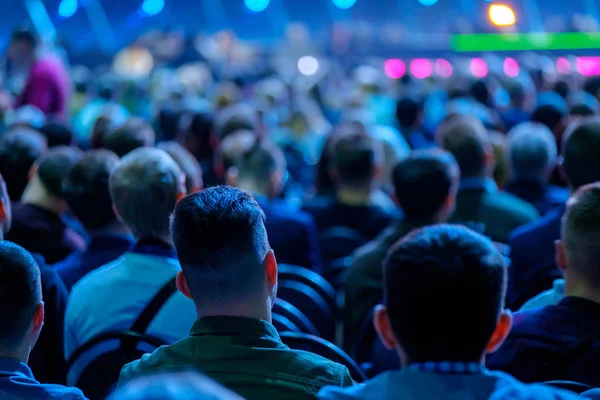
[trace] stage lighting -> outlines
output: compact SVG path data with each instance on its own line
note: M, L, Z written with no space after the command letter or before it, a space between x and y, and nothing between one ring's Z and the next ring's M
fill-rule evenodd
M437 0L419 0L420 3L425 6L431 6L437 3L439 1Z
M513 26L516 22L516 16L512 8L506 5L498 4L492 4L489 8L489 18L492 23L497 26Z
M68 18L72 16L77 12L78 6L77 0L62 0L59 5L58 9L58 13L61 18Z
M575 61L576 68L578 72L582 75L587 77L592 76L600 75L600 57L588 56L590 57L577 57Z
M558 73L564 75L569 75L571 72L571 64L569 60L567 58L563 57L559 57L556 61L556 68Z
M258 13L263 11L269 6L270 2L270 0L245 0L245 4L246 6L250 11Z
M150 16L153 16L159 14L164 8L165 3L164 0L144 0L143 4L142 5L142 12Z
M488 73L488 68L487 64L483 59L479 58L473 58L470 63L470 69L472 74L477 78L483 78L487 77Z
M352 7L356 4L357 0L333 0L333 4L337 7L341 9L348 9Z
M384 70L387 76L392 79L399 79L406 74L406 68L405 64L402 60L398 59L388 59L384 65Z
M297 66L299 71L302 75L309 76L315 75L318 72L319 66L318 60L312 56L302 56L298 61Z
M430 77L433 73L433 69L431 61L427 59L413 59L410 64L410 71L413 76L418 79L425 79Z
M440 77L445 78L449 78L453 73L453 68L451 64L448 60L442 59L437 59L435 62L435 73Z
M519 63L513 58L508 57L504 60L503 67L504 74L512 78L519 76L520 70Z

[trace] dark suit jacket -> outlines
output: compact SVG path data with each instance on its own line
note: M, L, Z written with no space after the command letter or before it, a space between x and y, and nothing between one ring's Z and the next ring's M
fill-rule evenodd
M600 304L582 298L566 297L557 304L520 313L513 315L513 324L510 334L500 349L488 357L487 366L491 369L496 369L507 372L523 382L542 382L556 380L567 380L587 384L593 387L600 387L600 316Z
M313 218L307 213L294 209L282 200L276 199L270 200L257 196L257 200L264 211L266 216L266 227L270 245L274 251L278 262L284 264L290 264L304 267L320 273L320 257L316 227Z
M467 178L462 181L458 192L455 211L449 222L462 223L475 222L485 225L485 230L492 240L501 243L508 243L510 232L516 228L539 218L539 213L532 205L512 195L499 191L495 183L490 179Z
M568 189L532 181L514 181L505 187L505 191L533 205L538 210L541 215L544 215L556 207L566 203L569 197L569 193Z
M511 250L511 265L509 269L509 284L507 298L507 304L513 309L517 309L532 297L552 287L552 282L563 275L555 264L555 241L561 238L561 219L565 211L565 204L549 212L539 220L519 228L512 232L509 243Z

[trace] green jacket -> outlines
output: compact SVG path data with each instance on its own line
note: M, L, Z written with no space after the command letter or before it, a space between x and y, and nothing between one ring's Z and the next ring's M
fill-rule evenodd
M352 386L354 383L346 367L309 352L293 350L283 344L275 328L267 321L238 317L204 317L195 322L188 337L174 344L162 347L125 366L120 373L119 385L142 375L187 370L197 370L249 400L287 399L292 400L316 399L316 394L322 387L330 385L342 387Z

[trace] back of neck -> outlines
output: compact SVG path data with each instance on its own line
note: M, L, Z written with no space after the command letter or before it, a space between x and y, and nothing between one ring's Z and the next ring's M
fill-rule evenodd
M352 206L365 206L371 204L371 188L360 188L340 187L337 191L337 200L342 204Z
M30 204L54 213L57 215L61 215L65 211L66 207L64 201L50 194L41 184L37 178L34 178L26 188L21 198L21 202L24 204Z

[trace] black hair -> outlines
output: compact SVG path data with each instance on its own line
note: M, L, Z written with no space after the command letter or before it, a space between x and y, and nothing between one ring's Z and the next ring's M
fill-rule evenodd
M50 194L63 199L63 182L70 170L77 162L83 158L84 152L75 147L59 146L50 150L37 161L38 167L37 174L42 184Z
M479 362L494 331L503 305L506 288L506 269L501 255L488 239L462 226L436 225L417 230L402 239L391 248L384 263L384 278L383 282L385 302L393 331L411 362L443 361L470 362Z
M239 180L249 180L260 185L266 183L272 174L283 167L284 158L283 154L278 148L257 142L255 146L248 152L242 156L238 164L239 176Z
M132 118L124 124L106 135L103 140L104 147L109 150L122 157L138 148L145 147L150 147L154 146L156 138L155 133L151 126L144 121L138 118Z
M333 161L340 183L348 185L360 185L370 182L373 176L373 172L376 165L376 154L373 139L365 134L359 133L343 134L335 143L333 153Z
M486 106L488 106L490 102L490 94L488 86L486 82L482 80L478 80L471 85L470 89L470 93L473 98L478 102Z
M600 180L600 122L596 119L588 119L581 122L568 136L565 143L563 154L563 167L568 179L569 184L574 191L580 187Z
M405 97L400 99L397 103L396 108L396 118L401 128L410 128L414 126L418 121L423 108L421 103L415 99L409 97Z
M554 92L560 95L563 99L567 99L569 95L570 91L570 87L568 83L568 82L561 80L555 83L554 88Z
M214 126L214 119L212 115L208 113L198 112L190 115L186 114L182 119L184 135L185 147L199 160L211 160L214 155L214 150L211 144L211 136Z
M11 38L11 42L24 42L28 44L31 48L36 48L38 41L37 35L29 28L22 27L17 29L13 31Z
M595 115L595 111L594 108L587 104L579 103L581 104L575 104L570 107L569 111L569 115L572 116L578 116L587 117Z
M414 152L407 158L397 164L392 173L395 195L398 202L406 218L416 220L425 220L434 217L441 209L445 201L452 192L453 187L458 183L459 175L459 168L454 158L450 153L440 150L424 150Z
M560 110L557 106L551 104L548 104L537 107L533 113L531 118L532 122L540 123L545 125L554 133L560 128L562 123L565 116L564 112Z
M109 190L109 180L110 174L119 163L119 157L107 150L93 150L86 153L84 157L72 167L63 182L63 194L64 198L77 218L81 221L85 228L91 231L107 226L117 220L114 210Z
M64 124L56 122L48 122L38 130L46 137L48 146L50 148L58 146L70 146L73 142L74 134L70 127Z
M588 93L594 96L594 97L598 97L600 94L600 76L595 76L587 79L585 83L584 82L583 90Z
M4 240L0 242L0 349L13 350L21 343L33 319L35 309L42 300L40 270L38 265L30 253L23 248L11 242Z
M233 302L248 298L249 295L258 293L264 285L266 274L262 264L269 248L265 227L265 215L258 204L251 195L236 188L224 186L215 186L188 196L178 203L171 219L171 232L180 262L194 299L197 304L209 304Z

